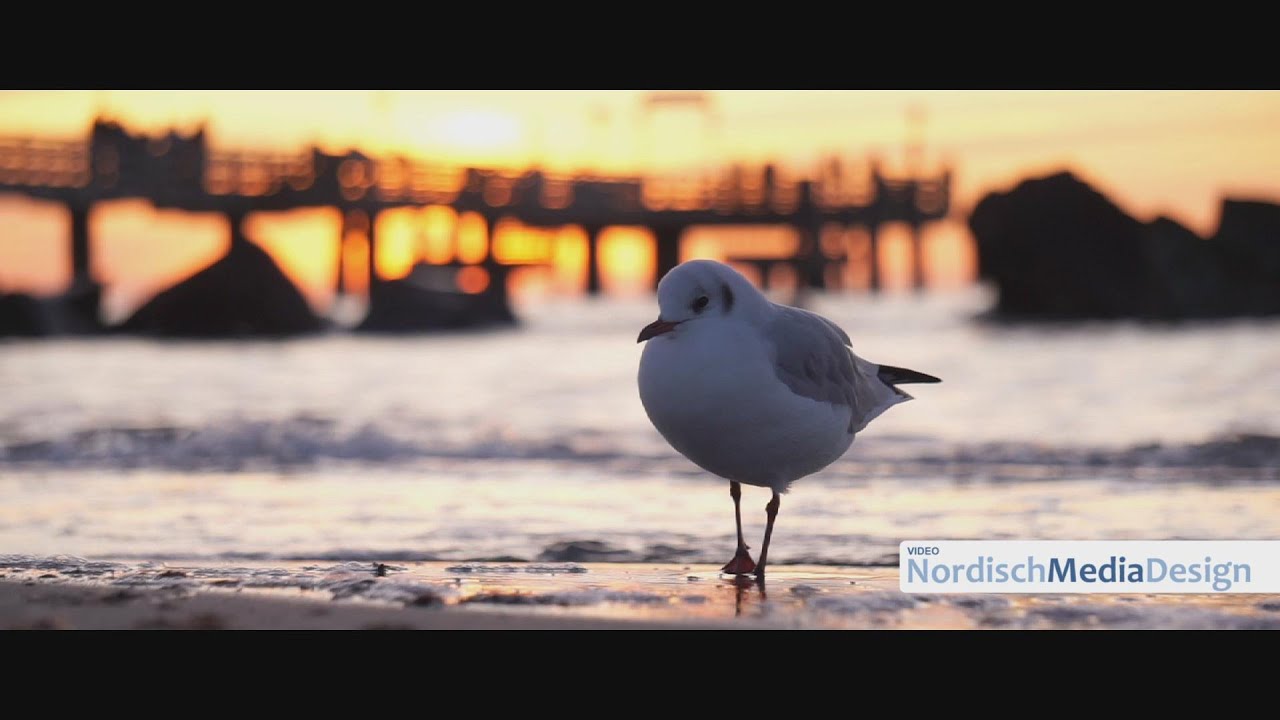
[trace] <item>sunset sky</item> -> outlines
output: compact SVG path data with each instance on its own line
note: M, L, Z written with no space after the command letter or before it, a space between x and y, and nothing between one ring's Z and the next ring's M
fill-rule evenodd
M644 111L643 91L2 91L0 95L0 134L81 139L95 115L105 114L136 130L190 129L205 121L214 148L296 151L314 143L332 151L400 152L448 163L627 173L776 161L800 175L837 153L855 166L874 153L889 172L903 168L907 139L923 139L925 168L954 167L956 221L934 229L928 240L932 275L943 281L963 282L971 273L962 217L986 191L1006 188L1020 178L1065 167L1075 170L1141 219L1168 214L1203 234L1212 233L1223 194L1280 200L1280 91L714 91L707 113L691 106ZM216 258L226 244L221 219L153 212L142 202L120 202L94 212L94 272L129 304ZM55 291L66 279L66 214L60 207L0 195L0 290ZM328 301L337 249L335 212L310 210L257 219L250 235L267 247L317 306ZM412 241L417 228L429 225L427 254L449 220L420 214L384 220L404 232L390 231L378 262L390 275L401 273L423 248ZM644 286L644 237L618 230L609 242L606 271L617 285ZM579 239L572 230L544 233L534 245L551 249L559 271L546 287L563 287L580 267ZM716 242L704 233L687 239L686 253L715 253Z

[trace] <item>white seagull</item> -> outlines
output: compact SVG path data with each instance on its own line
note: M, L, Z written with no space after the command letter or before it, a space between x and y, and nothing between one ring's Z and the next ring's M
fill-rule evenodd
M848 335L830 320L811 312L773 303L735 269L711 260L692 260L677 266L662 279L658 286L659 319L640 331L638 342L649 341L642 354L638 376L640 398L652 423L671 446L698 466L729 481L737 526L737 552L721 571L738 575L753 573L763 581L772 530L783 494L794 481L825 468L848 451L856 433L890 407L913 398L896 385L941 382L938 378L911 370L869 362L852 353ZM767 524L758 565L752 560L741 531L740 483L770 488L774 494L766 507Z

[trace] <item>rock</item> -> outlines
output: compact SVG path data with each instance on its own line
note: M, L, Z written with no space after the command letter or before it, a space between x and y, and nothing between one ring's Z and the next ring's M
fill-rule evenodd
M103 332L105 328L99 317L102 286L95 283L82 282L75 284L64 293L53 297L39 298L23 294L0 295L0 336L20 336L31 337L67 334L94 334Z
M419 263L405 278L379 282L372 288L369 313L356 330L395 333L455 329L514 324L516 320L508 304L505 292L505 278L498 276L483 292L471 294L458 291L454 278L459 268L452 266L430 266Z
M0 337L10 336L33 337L47 334L44 312L40 302L30 295L13 293L15 294L0 294Z
M258 336L280 337L318 331L323 326L300 293L265 251L248 241L240 240L232 243L226 255L211 265L159 294L141 308L120 327L121 331L172 337L235 337Z
M1280 205L1263 202L1227 199L1223 202L1219 227L1213 240L1223 246L1224 262L1232 282L1236 302L1241 308L1241 312L1249 314L1280 314Z
M980 277L995 284L999 297L992 315L1007 319L1093 319L1134 318L1170 320L1280 314L1280 206L1271 203L1224 200L1221 225L1215 237L1205 240L1169 218L1161 217L1150 223L1139 222L1072 174L1066 172L1022 182L1009 193L990 193L975 208L968 222L977 242Z
M1146 249L1149 292L1161 299L1150 304L1149 313L1155 317L1178 318L1218 317L1230 313L1231 302L1224 288L1230 283L1222 262L1222 249L1220 245L1204 239L1171 219L1160 217L1145 227L1144 241Z
M968 222L978 245L980 277L995 282L999 292L997 314L1013 317L1062 318L1105 318L1139 315L1146 278L1141 224L1070 173L1063 173L1023 182L1009 193L990 193L975 208Z

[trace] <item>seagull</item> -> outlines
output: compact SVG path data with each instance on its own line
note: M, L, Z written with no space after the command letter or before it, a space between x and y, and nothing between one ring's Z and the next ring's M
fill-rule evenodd
M869 362L852 353L849 336L832 321L806 310L773 303L740 273L724 263L701 259L684 262L669 272L658 285L659 318L641 330L637 343L648 342L642 353L638 374L639 395L650 421L672 447L702 469L729 481L737 528L737 551L721 572L736 575L753 574L763 583L772 532L781 497L795 481L825 468L848 451L857 433L891 406L913 399L897 385L941 382L938 378L912 370ZM740 505L741 483L772 489L772 497L766 508L767 523L758 565L751 557L743 536Z

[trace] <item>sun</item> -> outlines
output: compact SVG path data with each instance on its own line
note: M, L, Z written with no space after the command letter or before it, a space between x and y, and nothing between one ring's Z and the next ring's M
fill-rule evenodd
M475 150L497 150L509 148L517 143L521 136L521 124L514 116L488 111L460 111L447 114L436 121L433 133L439 142L462 149Z
M447 161L488 162L512 162L521 155L524 136L524 125L517 116L497 111L476 109L472 110L433 111L418 109L399 112L394 122L396 137L391 140L391 144L431 155Z

